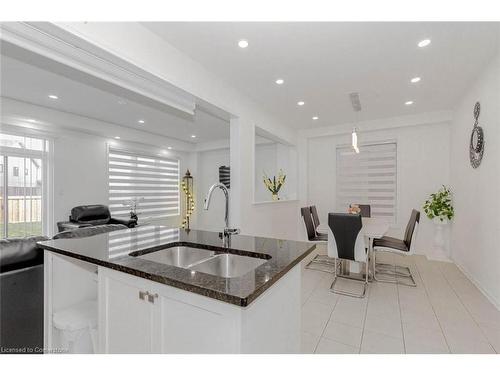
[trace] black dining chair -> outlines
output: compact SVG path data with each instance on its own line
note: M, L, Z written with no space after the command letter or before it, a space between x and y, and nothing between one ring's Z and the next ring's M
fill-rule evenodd
M313 205L309 207L311 208L310 209L315 230L315 232L319 235L326 235L326 233L324 232L319 231L318 228L320 226L320 222L318 213L315 205Z
M408 223L406 227L404 238L402 240L394 237L384 236L382 238L373 240L373 252L374 276L376 281L395 283L411 286L416 286L416 283L409 267L389 264L377 263L376 260L376 256L377 252L389 252L404 256L411 255L414 251L414 246L419 224L420 216L420 212L414 209L413 209ZM377 278L377 274L394 276L396 278L386 279ZM402 279L409 279L408 283L399 281Z
M355 205L359 207L361 216L364 217L370 218L371 216L371 206L368 204L355 204ZM351 208L354 205L354 204L351 204Z
M326 244L328 237L327 233L319 233L317 232L312 213L311 206L301 207L301 215L303 219L306 230L307 236L309 241L313 242L317 242ZM333 272L332 268L334 264L334 260L326 255L317 254L306 266L306 268L316 270L327 272Z
M362 225L361 214L335 213L330 213L328 219L328 255L334 259L334 279L331 285L330 290L335 293L361 298L364 298L368 284L369 270L368 254L366 250L363 233L361 233ZM365 272L364 279L360 279L345 275L339 275L337 272L337 260L343 260L351 262L362 262L365 266ZM338 278L346 278L363 282L363 293L357 294L343 290L335 290L335 284Z

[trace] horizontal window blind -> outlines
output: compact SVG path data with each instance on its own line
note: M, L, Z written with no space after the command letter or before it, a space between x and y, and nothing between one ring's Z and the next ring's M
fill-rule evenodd
M110 148L108 159L109 189L109 206L111 214L118 217L129 217L131 202L137 202L137 214L141 220L154 219L176 215L180 215L180 197L179 184L180 180L179 167L179 160L156 156L151 156L118 149Z
M375 144L360 146L360 151L357 155L351 147L337 147L337 166L336 195L337 209L342 212L346 211L350 204L371 204L371 217L383 217L394 223L396 218L397 186L397 145L394 141L390 143Z
M140 226L133 230L109 232L109 258L118 258L127 255L132 251L149 248L170 242L178 242L180 237L180 232L178 228L171 228L173 229L157 226Z

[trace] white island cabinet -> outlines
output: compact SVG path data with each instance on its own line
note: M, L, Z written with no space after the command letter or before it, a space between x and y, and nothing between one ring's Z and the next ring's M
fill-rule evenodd
M97 338L94 352L107 353L298 353L300 349L300 265L296 265L247 306L243 307L105 267L95 265L51 252L46 252L45 286L46 290L46 348L57 348L57 331L52 322L53 314L57 309L79 304L79 298L94 298L97 302Z

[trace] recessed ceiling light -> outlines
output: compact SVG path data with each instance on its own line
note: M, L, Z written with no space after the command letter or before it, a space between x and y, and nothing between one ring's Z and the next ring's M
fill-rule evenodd
M320 118L317 116L313 116L312 118L313 120L317 120Z
M196 138L196 135L192 134L194 135L191 135L191 138Z
M412 84L413 83L416 83L420 81L422 79L419 77L415 77L410 80Z
M170 146L166 148L169 150L171 150L173 148Z
M145 120L141 120L143 119L139 120L138 119L138 123L143 124L145 123Z
M283 79L278 79L274 82L276 82L276 84L281 85L285 82L284 81Z
M57 100L58 98L58 96L53 94L51 94L47 96L51 99Z
M247 48L249 44L247 40L241 40L238 42L238 46L241 48Z
M414 104L414 102L412 101L406 101L405 104L406 105L408 106Z
M122 137L119 136L115 136L114 138L118 140Z
M431 40L429 39L423 39L425 40L422 40L418 43L418 47L424 47L428 46L431 42Z
M298 100L297 105L302 106L306 103L303 101L299 101Z
M25 121L32 123L36 123L36 120L34 119L28 119Z

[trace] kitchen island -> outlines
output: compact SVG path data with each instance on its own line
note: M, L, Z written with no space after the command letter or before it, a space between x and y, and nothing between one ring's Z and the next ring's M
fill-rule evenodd
M45 251L45 348L57 350L61 343L60 329L53 324L54 313L89 305L84 301L95 301L96 326L94 352L105 353L298 353L300 349L301 272L300 261L316 248L314 244L240 235L232 235L229 247L224 247L219 233L194 230L174 229L150 225L83 238L51 240L38 243Z

